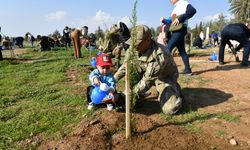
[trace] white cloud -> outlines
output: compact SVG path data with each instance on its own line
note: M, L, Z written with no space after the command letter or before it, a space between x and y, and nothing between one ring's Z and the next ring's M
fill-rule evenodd
M213 21L218 20L219 16L221 13L217 13L217 14L207 16L202 19L205 21Z
M126 16L122 18L117 22L123 22L124 23L130 28L132 25L130 21L130 18L127 16Z
M204 17L203 20L204 22L211 21L217 21L218 20L220 15L222 14L220 13L218 13L216 14ZM223 14L225 17L225 19L231 19L234 17L229 13L223 13Z
M93 17L93 21L95 21L97 23L103 23L103 22L108 24L113 23L115 22L116 18L117 17L114 17L107 13L100 10L99 10L95 13L97 14Z
M117 24L121 21L125 23L125 24L129 26L130 24L129 17L125 16L126 17L113 16L110 14L101 10L98 10L94 16L89 17L81 19L79 18L75 19L72 23L72 26L77 28L78 27L83 26L85 25L89 27L89 32L94 32L99 26L104 30L108 30L113 24Z
M67 12L63 11L58 11L51 13L45 16L46 20L49 21L60 21L64 19L67 15Z

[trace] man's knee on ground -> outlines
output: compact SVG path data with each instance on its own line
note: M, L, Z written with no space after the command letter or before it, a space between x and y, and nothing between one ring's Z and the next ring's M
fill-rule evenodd
M182 105L182 99L180 95L170 86L171 87L166 87L162 92L160 95L159 99L160 103L163 113L167 114L172 115L178 112Z
M172 95L161 107L164 114L172 115L178 112L182 105L182 99L179 97L175 95Z

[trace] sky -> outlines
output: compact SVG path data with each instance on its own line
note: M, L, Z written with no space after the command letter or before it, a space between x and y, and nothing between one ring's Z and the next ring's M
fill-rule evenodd
M110 28L111 24L117 24L121 21L125 23L128 27L132 27L129 18L131 17L134 4L134 0L1 0L0 17L1 34L8 36L24 36L25 33L29 32L35 36L38 35L46 35L51 34L57 29L61 34L63 29L66 25L72 28L78 28L85 25L89 27L89 33L93 32L100 26L104 31ZM155 28L161 25L160 17L169 17L173 9L173 6L169 0L138 0L137 7L137 20L138 24L144 24ZM228 17L230 17L228 0L187 0L198 12L189 21L189 27L193 28L201 22L218 19L218 15L222 13Z

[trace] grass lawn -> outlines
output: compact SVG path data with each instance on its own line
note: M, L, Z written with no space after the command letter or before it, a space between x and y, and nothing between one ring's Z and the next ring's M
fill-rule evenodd
M70 68L74 67L77 71L82 69L81 64L89 64L90 55L86 50L82 50L84 58L77 60L73 59L73 50L57 49L50 51L39 52L29 49L27 54L20 56L25 59L35 59L33 63L20 62L16 60L8 60L0 61L0 139L0 149L20 149L18 142L29 138L35 135L40 135L46 138L60 138L62 130L65 133L70 131L69 125L80 121L83 114L88 113L83 102L85 98L84 93L80 95L73 92L77 87L67 85L68 79L65 72ZM43 59L46 61L37 61ZM88 79L85 77L81 79Z
M89 84L88 77L90 70L86 70L84 66L90 64L91 55L92 56L97 53L97 51L89 52L85 49L82 49L83 54L83 58L75 60L73 56L73 50L55 49L48 51L39 52L31 49L27 49L28 52L19 56L25 61L5 59L4 61L0 61L0 145L0 149L22 149L20 142L31 138L35 136L41 136L45 139L59 139L71 131L70 125L80 122L84 114L91 115L93 111L87 111L85 101L86 97L84 91L83 85L67 84L73 80L69 78L67 71L74 70L76 83L79 81L87 85ZM237 119L227 114L214 114L195 112L191 108L187 108L182 115L170 116L162 115L170 123L178 125L183 125L192 131L196 132L200 132L200 129L196 127L193 123L194 118L200 122L215 117L231 121L237 121ZM190 92L188 88L190 83L197 82L200 88L204 87L208 81L204 79L201 76L197 75L192 77L180 76L179 81L183 89L183 93ZM209 56L212 51L194 50L191 54L201 56L205 55ZM124 90L124 79L117 86L119 91ZM31 145L24 148L28 149L35 148L37 145ZM82 93L80 94L74 91L82 91Z

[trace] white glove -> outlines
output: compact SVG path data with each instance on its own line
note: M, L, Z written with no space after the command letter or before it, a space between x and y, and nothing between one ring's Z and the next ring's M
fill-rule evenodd
M105 83L101 83L100 86L100 90L104 91L108 91L109 90L109 86Z

